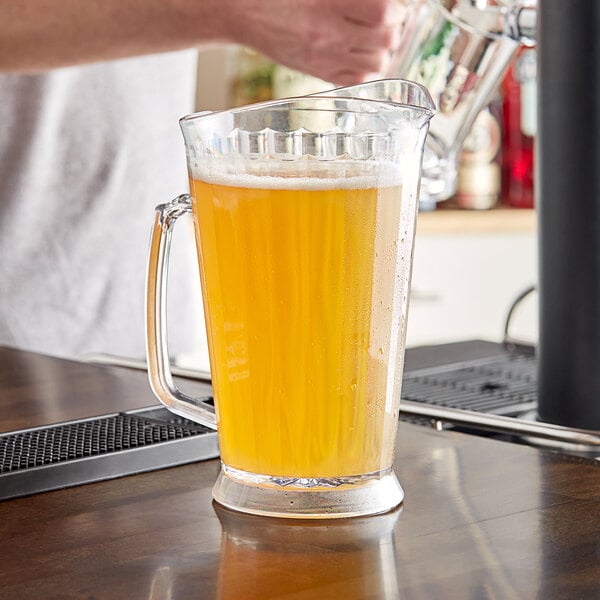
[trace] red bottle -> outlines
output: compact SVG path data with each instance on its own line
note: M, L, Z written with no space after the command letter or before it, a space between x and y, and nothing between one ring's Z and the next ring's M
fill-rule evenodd
M503 108L502 112L503 124L502 157L502 200L504 204L521 208L534 208L534 140L536 132L536 49L522 47L502 83Z

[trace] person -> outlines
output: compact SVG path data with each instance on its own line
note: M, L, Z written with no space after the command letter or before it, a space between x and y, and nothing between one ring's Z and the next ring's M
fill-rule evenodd
M393 0L165 0L81 2L77 0L26 0L0 3L0 345L78 359L95 352L142 358L144 354L144 284L149 234L154 206L186 190L185 156L178 126L179 118L193 111L196 59L195 47L212 43L237 43L256 49L274 61L342 86L367 80L385 69L387 57L397 44L401 12ZM176 273L172 280L176 318L169 321L172 352L188 352L192 343L186 315L201 308L191 305L196 296L188 290L188 277ZM191 268L182 261L173 261L189 274Z

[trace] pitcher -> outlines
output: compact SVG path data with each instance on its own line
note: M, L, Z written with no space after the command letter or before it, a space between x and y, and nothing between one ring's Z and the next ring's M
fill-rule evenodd
M186 147L191 192L157 208L150 252L147 297L147 346L150 383L155 394L173 412L218 430L222 467L212 496L224 506L250 513L289 517L341 517L385 512L402 502L403 492L393 472L392 461L398 413L413 242L422 154L433 104L425 88L405 81L403 95L392 103L366 99L328 96L278 100L221 112L191 115L180 120ZM215 408L176 389L170 374L165 322L166 266L173 223L185 211L193 214L207 330Z

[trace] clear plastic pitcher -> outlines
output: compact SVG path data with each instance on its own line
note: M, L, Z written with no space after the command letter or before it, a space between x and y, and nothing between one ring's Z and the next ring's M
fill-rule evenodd
M289 517L341 517L385 512L402 502L403 493L392 469L402 371L413 241L423 146L434 107L428 92L417 84L402 82L405 96L392 102L330 96L285 99L216 113L191 115L180 120L186 147L191 192L157 208L149 260L147 299L147 344L150 383L157 397L173 412L218 430L222 467L212 495L224 506L251 513ZM215 408L178 390L170 377L165 318L166 272L172 228L178 216L191 211L194 220L210 358Z

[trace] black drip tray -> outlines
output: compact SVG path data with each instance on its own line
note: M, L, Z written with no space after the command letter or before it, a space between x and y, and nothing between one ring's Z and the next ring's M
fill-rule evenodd
M466 432L479 434L486 432L511 441L544 447L581 456L600 458L600 431L569 428L537 420L537 378L536 359L532 352L523 353L510 350L501 355L407 372L404 376L399 418L422 424L428 423L439 429L452 426Z
M402 388L402 399L457 409L514 417L520 416L534 410L537 404L537 389L536 364L534 356L506 354L497 357L480 359L410 372L405 375Z
M178 465L219 456L216 432L191 421L183 419L162 408L150 408L12 432L0 435L0 499L4 499Z

